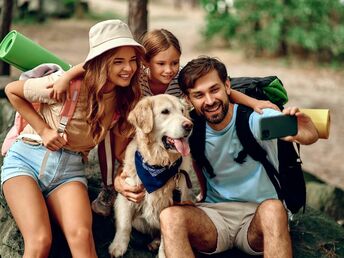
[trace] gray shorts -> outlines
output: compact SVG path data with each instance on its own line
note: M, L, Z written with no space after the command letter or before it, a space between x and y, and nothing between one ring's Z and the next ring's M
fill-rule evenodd
M69 182L76 181L83 183L87 188L87 181L85 177L85 166L81 154L76 152L70 151L65 149L61 149L57 151L50 152L45 168L44 173L40 176L39 174L43 159L48 150L41 144L30 144L19 140L14 143L8 151L4 159L3 165L1 168L1 186L9 179L19 176L28 176L34 179L40 188L44 196L47 197L56 189L62 185Z
M234 247L236 247L241 250L251 255L262 255L262 252L257 252L252 249L249 245L247 237L248 229L259 204L255 203L233 202L227 202L225 203L201 203L197 204L197 207L203 210L212 221L216 228L218 235L217 243L217 247L215 251L211 253L206 253L209 254L223 252Z

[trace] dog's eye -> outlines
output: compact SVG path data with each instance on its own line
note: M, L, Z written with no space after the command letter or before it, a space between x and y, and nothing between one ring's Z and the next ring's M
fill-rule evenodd
M171 112L167 109L165 109L161 111L161 113L166 115L170 113Z

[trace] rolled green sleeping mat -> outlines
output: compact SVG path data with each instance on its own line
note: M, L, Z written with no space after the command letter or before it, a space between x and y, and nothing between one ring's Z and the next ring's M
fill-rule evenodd
M35 67L43 63L54 63L60 65L62 69L66 71L70 69L71 65L65 62L38 44L16 31L12 29L4 38L0 44L0 59L12 65L22 71L30 70Z

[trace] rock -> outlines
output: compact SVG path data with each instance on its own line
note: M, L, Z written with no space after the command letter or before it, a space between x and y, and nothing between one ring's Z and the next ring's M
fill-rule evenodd
M307 185L307 204L311 207L317 210L325 212L328 215L333 218L337 221L344 221L344 191L338 188L323 183L315 182L308 182Z

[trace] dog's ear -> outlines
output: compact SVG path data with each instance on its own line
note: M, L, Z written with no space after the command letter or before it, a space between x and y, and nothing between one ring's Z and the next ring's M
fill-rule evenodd
M188 115L189 113L193 108L193 106L190 101L186 98L180 98L179 101L181 102L184 107L186 112L184 113Z
M154 123L153 114L153 104L149 97L145 97L145 98L138 102L134 109L129 113L128 117L128 121L136 127L139 128L146 134L151 132L153 128Z

